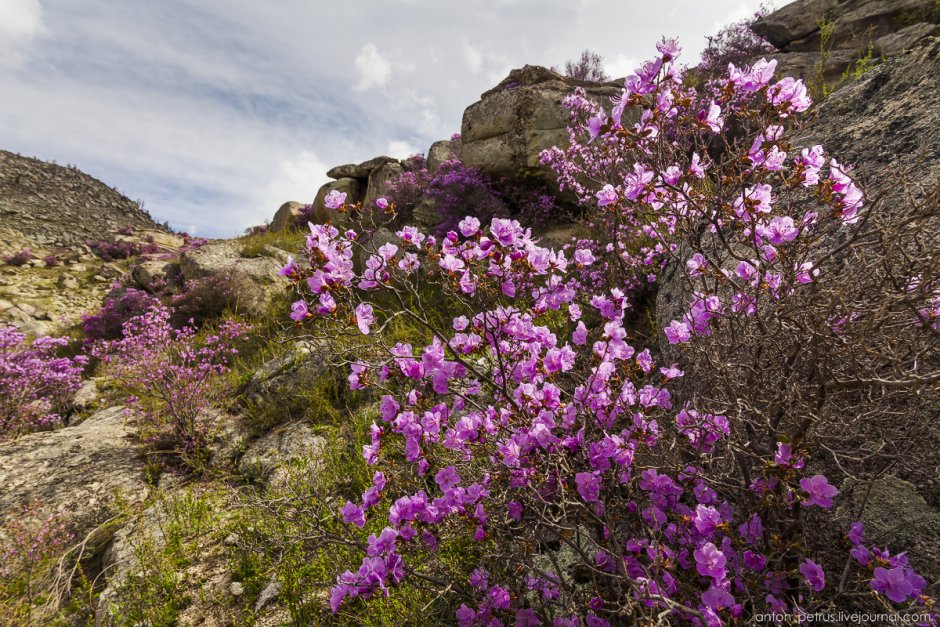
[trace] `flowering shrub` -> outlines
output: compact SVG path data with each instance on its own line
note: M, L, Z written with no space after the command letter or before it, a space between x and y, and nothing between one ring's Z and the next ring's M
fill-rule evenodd
M191 280L182 285L179 293L173 296L170 301L172 312L171 321L175 327L180 328L189 325L200 327L209 321L220 318L225 312L233 312L237 311L240 292L240 283L235 278L229 278L199 279Z
M107 262L130 258L141 254L141 249L138 243L126 241L90 240L85 243L93 252L103 260Z
M9 255L4 255L1 260L7 265L15 267L20 267L26 264L36 258L35 254L28 248L24 248L24 249L16 253Z
M589 50L584 50L577 61L567 61L565 65L565 75L574 79L596 82L604 82L610 80L603 68L603 58L598 54Z
M0 326L0 441L31 431L61 424L60 412L67 404L71 393L78 389L82 372L87 360L82 356L72 358L56 357L56 351L69 343L67 338L42 337L27 343L25 334L12 326Z
M0 530L0 619L6 624L32 624L33 605L41 590L42 579L48 573L50 561L61 553L73 535L68 531L61 511L44 516L40 512L40 503L34 502L22 507L7 519Z
M773 80L774 62L735 68L699 92L683 84L676 42L663 41L658 56L629 78L609 117L579 92L566 101L573 112L572 146L542 156L597 217L597 241L565 253L541 247L517 220L465 218L440 239L403 226L392 243L361 245L355 229L342 233L330 225L312 225L304 265L292 261L283 270L300 292L290 316L327 342L354 332L369 341L369 350L334 352L349 369L349 386L380 393L379 416L362 456L376 469L371 486L336 512L351 531L336 543L359 542L363 560L338 576L329 601L334 612L413 577L462 601L455 614L460 625L604 625L671 621L716 625L770 611L795 613L826 606L836 595L874 593L877 604L926 612L934 604L907 559L865 545L860 525L834 543L845 551L808 545L804 516L832 508L840 490L815 465L811 416L842 390L924 389L940 377L922 363L935 364L938 291L927 248L891 270L905 297L877 310L860 303L866 325L877 316L921 333L918 339L889 353L897 378L874 380L840 378L842 367L870 368L871 363L808 364L810 377L763 385L764 363L742 364L733 349L769 351L786 359L774 372L804 371L800 358L767 342L787 336L788 307L822 298L829 316L812 307L804 317L816 324L811 342L831 347L858 320L822 288L828 271L849 259L874 212L846 168L817 146L795 147L788 135L791 119L811 105L801 80ZM624 320L640 287L655 282L668 263L683 270L688 290L677 317L661 328L670 352L630 336ZM442 580L434 551L442 539L472 536L482 556L466 581ZM389 342L382 330L401 317L427 332L425 339ZM424 294L433 287L442 295L451 323L436 326ZM732 382L726 385L690 356L707 353L730 331L733 342L722 344L711 368ZM802 416L789 414L787 384L812 395L795 403ZM841 557L842 577L827 577L826 567ZM357 248L368 256L361 272L353 270Z
M762 4L752 17L746 18L724 27L714 35L707 37L707 45L701 56L701 60L695 71L706 79L715 78L725 72L729 64L740 66L747 64L766 54L774 52L774 47L751 29L751 25L758 19L768 14L767 4Z
M54 267L60 265L61 261L60 257L55 254L50 254L43 257L43 262L46 268Z
M206 461L207 447L216 417L213 413L221 404L228 391L220 376L229 370L232 358L238 353L235 342L251 330L249 326L233 321L223 322L216 332L200 337L192 326L174 328L170 323L171 311L161 304L154 304L147 312L125 322L122 339L97 344L92 352L109 366L109 372L127 391L131 407L141 412L137 424L141 438L160 452L172 450L189 466L199 468Z
M131 319L144 313L160 301L145 291L132 288L126 288L119 294L107 298L97 313L82 315L82 328L87 341L110 340L119 339L122 335L124 323Z

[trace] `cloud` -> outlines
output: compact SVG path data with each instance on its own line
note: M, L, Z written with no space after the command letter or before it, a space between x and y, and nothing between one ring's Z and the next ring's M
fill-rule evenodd
M22 64L25 58L27 49L34 38L42 32L42 9L39 0L0 0L0 64L9 67L16 67Z
M470 68L471 72L478 73L483 69L483 56L481 52L470 44L466 42L464 44L464 58L467 64Z
M634 73L641 63L634 57L621 54L617 54L613 59L604 61L604 71L611 79L623 78Z
M395 140L388 143L387 155L399 159L404 159L422 151L413 144L405 140Z
M259 216L262 220L270 218L281 204L288 201L296 201L305 203L312 202L320 186L328 181L328 177L324 174L330 167L315 154L308 150L303 150L294 157L281 161L273 178L265 187L263 192L258 199Z
M359 73L359 81L354 89L358 91L364 91L376 87L382 87L387 83L392 73L392 64L380 54L375 44L370 42L364 45L354 62Z

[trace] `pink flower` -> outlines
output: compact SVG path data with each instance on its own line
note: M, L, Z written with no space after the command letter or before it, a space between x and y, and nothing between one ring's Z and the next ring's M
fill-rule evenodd
M871 587L886 596L895 603L902 603L920 594L926 585L926 581L909 568L898 566L889 570L883 567L877 567L874 571L874 577L871 582Z
M366 523L365 515L362 509L353 503L349 501L339 510L343 517L344 522L352 524L360 528L364 527Z
M298 322L303 321L309 314L307 303L302 300L294 302L291 306L291 311L290 318Z
M808 478L803 478L800 482L800 486L807 494L809 498L805 501L805 505L810 506L817 506L829 509L833 505L832 498L838 494L838 490L833 486L829 484L827 478L822 475L818 474Z
M365 335L369 335L372 324L375 322L375 319L372 306L366 303L361 303L355 308L357 326L361 333Z
M344 205L347 196L347 192L340 192L336 190L333 190L328 193L324 199L324 205L330 209L338 209Z
M467 237L471 237L477 234L480 229L480 222L476 217L468 216L459 221L458 228L463 236Z
M825 575L823 569L817 564L813 560L807 559L800 564L799 569L812 590L816 592L822 591L825 586Z
M375 200L375 204L377 207L383 210L387 209L389 206L389 201L385 197L381 197Z
M599 500L600 486L600 479L593 473L586 472L576 473L575 480L578 493L586 502L596 502Z
M601 190L596 193L596 196L598 200L598 206L602 207L610 205L614 203L618 200L617 192L611 184L606 184Z
M693 553L696 563L696 569L698 573L704 576L719 580L723 579L726 574L726 568L727 558L713 543L707 542Z
M674 344L683 343L689 341L691 337L691 331L688 325L685 322L674 320L663 330L670 344Z

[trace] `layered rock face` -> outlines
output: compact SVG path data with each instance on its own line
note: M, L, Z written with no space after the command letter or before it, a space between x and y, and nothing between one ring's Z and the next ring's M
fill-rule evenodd
M845 72L853 69L857 61L867 56L870 50L873 59L893 56L911 47L925 37L940 34L940 6L933 0L798 0L755 22L751 28L781 51L773 57L778 60L778 72L811 80L819 77L820 71L825 82L830 85L838 83Z
M528 65L512 72L500 84L483 94L480 100L466 109L462 120L460 158L466 165L478 168L488 174L516 179L536 174L548 185L554 185L554 174L539 164L539 155L545 148L567 145L568 139L566 128L570 117L562 105L563 99L574 91L574 87L583 87L589 96L606 105L609 97L619 95L623 85L617 83L596 83L568 78L542 67Z
M26 238L34 245L53 247L67 247L80 246L88 239L101 239L109 234L115 234L126 227L164 231L138 204L94 178L74 168L60 166L0 150L0 241L19 235Z

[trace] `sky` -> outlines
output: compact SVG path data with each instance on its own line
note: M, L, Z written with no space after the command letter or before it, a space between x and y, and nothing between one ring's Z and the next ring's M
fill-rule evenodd
M679 37L686 63L695 64L708 36L724 25L752 15L761 0L345 0L158 0L0 0L0 149L75 166L141 202L154 218L197 236L228 237L269 219L285 201L311 202L330 167L386 154L400 158L426 151L432 142L459 132L463 110L515 68L527 64L562 66L588 48L602 55L608 75L621 78L654 53L660 36Z

